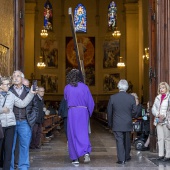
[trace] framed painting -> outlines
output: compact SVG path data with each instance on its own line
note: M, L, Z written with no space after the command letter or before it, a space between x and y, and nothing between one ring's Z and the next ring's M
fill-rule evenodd
M115 73L111 74L106 74L104 75L103 84L103 91L105 92L109 92L117 90L117 85L120 79L120 74L118 73Z
M45 75L41 75L41 87L42 85L45 89L45 93L57 93L58 91L58 77L56 75L50 74L43 74Z
M77 39L79 49L80 57L83 58L84 62L85 74L86 80L86 84L90 86L95 86L95 37L90 37L78 36ZM74 48L74 44L73 39L72 37L66 37L66 71L70 70L73 68L78 68L78 64L76 58L76 52Z
M111 41L106 41L104 44L103 48L104 48L103 66L103 68L117 68L117 64L119 60L120 53L120 49L119 45L120 47L119 39L115 39Z
M58 68L58 42L55 40L48 40L42 39L41 42L41 55L43 58L43 60L46 64L47 68Z

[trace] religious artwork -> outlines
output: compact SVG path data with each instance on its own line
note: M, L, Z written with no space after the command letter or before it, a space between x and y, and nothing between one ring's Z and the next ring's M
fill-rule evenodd
M45 74L41 75L41 86L45 88L45 93L57 93L58 91L58 77L56 75L50 74Z
M80 56L83 60L84 58L84 64L85 72L86 84L90 86L94 86L95 84L95 37L88 37L80 36L76 38L78 39L77 40L79 49ZM72 69L73 68L78 68L78 63L76 59L76 52L74 48L74 44L73 39L72 37L66 37L66 71L68 71Z
M104 42L103 49L104 47L104 53L103 64L103 68L117 68L117 64L119 60L120 53L120 49L119 45L120 47L119 39L115 39L111 41L108 41Z
M78 32L86 32L86 21L87 23L86 18L86 11L85 7L81 4L78 4L74 11L74 19L75 31Z
M109 30L114 30L116 26L117 14L117 9L116 5L114 1L113 1L109 4L108 9L108 24Z
M9 58L9 48L2 44L0 44L0 76L9 76L10 72L9 63L10 59Z
M48 30L52 30L53 26L52 23L53 17L52 10L52 6L50 2L48 1L50 0L47 0L47 1L44 6L44 29Z
M57 68L58 66L58 42L54 40L50 40L46 39L47 40L42 39L41 42L41 56L43 57L42 59L45 63L48 68Z
M118 73L114 73L112 74L106 74L104 75L103 86L103 90L104 92L108 92L113 91L117 89L117 85L120 79L120 74Z

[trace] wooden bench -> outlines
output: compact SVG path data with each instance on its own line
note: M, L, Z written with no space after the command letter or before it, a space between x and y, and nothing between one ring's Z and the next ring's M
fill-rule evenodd
M49 133L49 132L57 129L58 130L60 130L62 126L63 120L61 118L60 119L58 115L47 115L44 117L44 121L42 127L41 143L42 145L46 140L46 134Z

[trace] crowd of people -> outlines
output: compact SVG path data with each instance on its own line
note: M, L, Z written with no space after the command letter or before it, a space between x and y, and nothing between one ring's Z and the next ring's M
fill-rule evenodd
M135 118L142 117L143 120L148 120L150 116L149 101L147 104L147 108L143 110L143 106L139 102L137 94L135 93L128 94L127 92L128 86L128 82L125 80L119 80L118 86L119 92L115 94L110 96L107 108L108 118L108 125L112 130L116 139L118 164L125 164L126 161L130 161L131 159L130 153L131 149L130 133L133 129L132 125L132 119ZM161 82L158 86L158 95L156 96L151 110L154 117L154 125L156 126L158 145L158 156L157 160L161 160L161 161L165 162L170 160L170 93L169 95L170 90L170 86L165 82ZM145 126L145 132L149 135L142 149L144 151L149 149L150 137L149 132L149 128L150 125L149 120Z
M0 77L0 119L4 135L0 140L0 166L5 170L12 170L16 169L16 165L20 170L28 170L30 166L29 159L29 149L40 149L40 143L42 126L46 112L53 112L52 110L64 119L64 129L68 145L68 153L73 165L78 165L80 157L84 157L84 163L90 162L90 155L92 148L89 137L90 129L90 118L92 115L94 108L94 101L91 93L87 85L82 81L79 69L72 69L66 76L66 81L67 83L64 89L64 96L57 111L50 106L48 111L44 106L45 106L43 97L45 92L45 88L40 86L34 91L32 85L30 89L29 81L23 77L25 76L21 71L17 70L13 72L12 81L10 77ZM116 140L118 164L124 164L126 162L131 160L131 144L132 120L134 118L143 117L143 120L149 119L149 113L150 115L149 102L145 110L140 103L136 93L128 93L128 83L125 79L121 79L117 85L119 92L110 96L107 107L108 121L108 125L113 132ZM158 87L158 94L155 99L152 109L152 113L155 117L154 124L156 126L158 142L158 160L166 161L170 160L170 96L169 92L170 88L166 82L161 82ZM149 146L150 136L148 134L148 138L144 146L143 150L148 150ZM149 133L149 129L145 130Z
M12 77L0 77L0 122L2 126L3 136L0 140L0 166L4 170L13 170L17 168L21 170L28 170L30 166L29 157L29 149L40 149L41 132L45 114L58 114L58 110L55 110L50 103L46 110L43 97L45 92L45 87L37 86L35 91L33 91L33 87L30 88L29 80L24 78L24 75L21 71L17 70L13 72ZM64 127L66 135L68 142L69 154L73 164L77 164L79 157L84 156L85 162L89 162L90 160L91 145L90 143L88 131L89 127L89 118L92 114L94 107L94 102L88 86L83 83L80 78L80 74L77 69L73 69L68 73L67 78L67 84L64 91L64 97L60 105L59 112L64 121ZM75 145L75 143L79 143L79 145ZM83 126L83 129L79 128Z

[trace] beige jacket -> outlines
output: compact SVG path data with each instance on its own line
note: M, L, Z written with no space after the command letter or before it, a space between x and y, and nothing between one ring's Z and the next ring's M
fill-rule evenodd
M14 95L11 91L9 91L7 92L6 101L5 100L5 97L0 94L0 120L2 124L2 127L6 127L16 125L16 121L15 116L13 110L14 105L20 108L23 108L27 106L33 98L34 96L34 94L30 92L28 94L25 98L24 100L19 99L18 97ZM5 108L6 107L10 109L10 112L8 113L3 113L2 109L3 105L3 103ZM4 100L5 102L5 103L4 105Z

